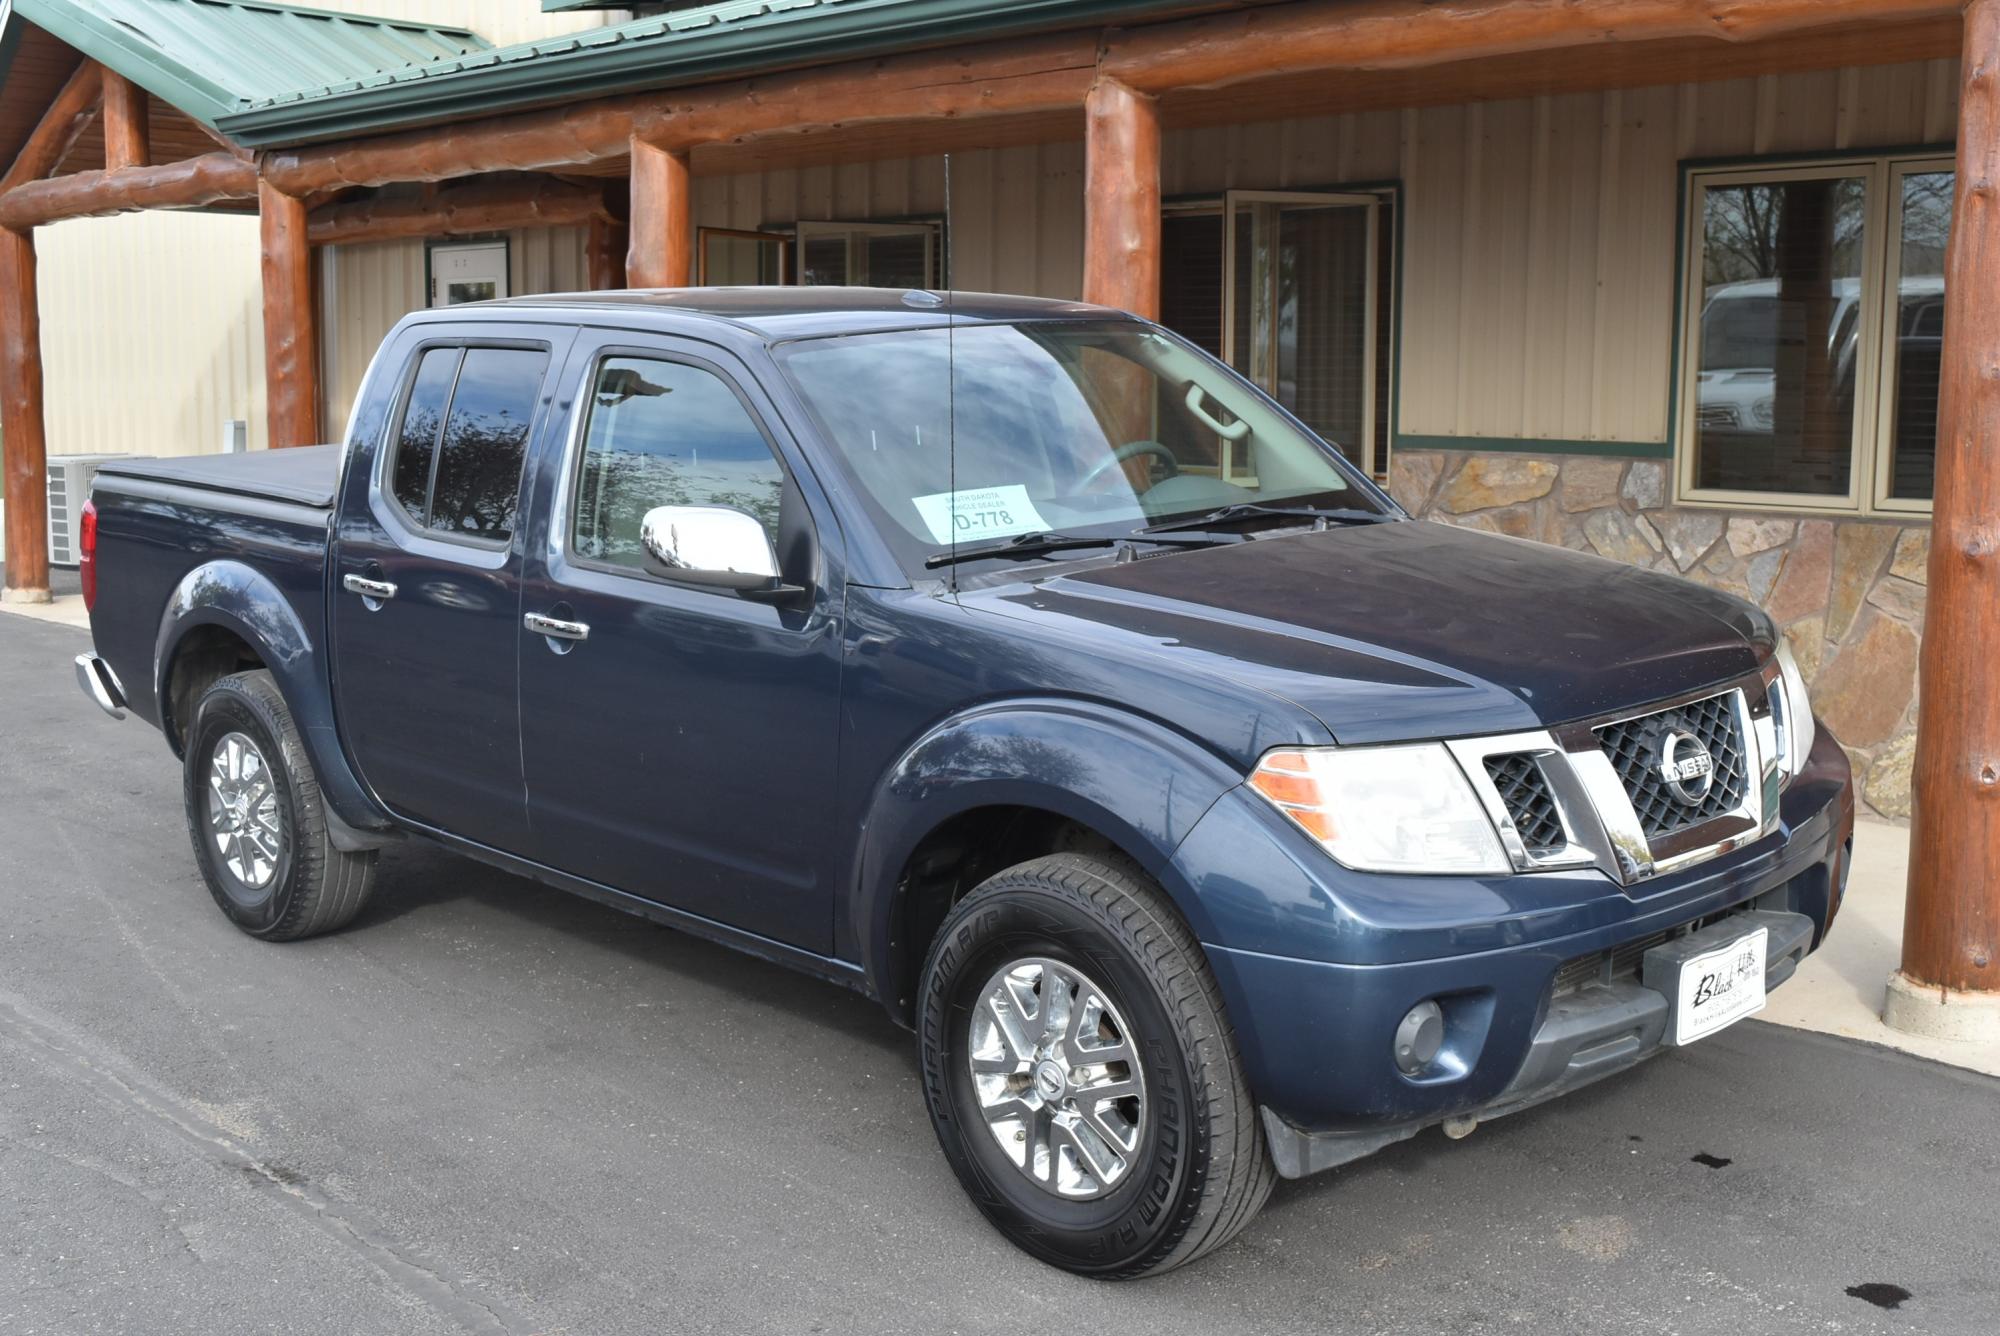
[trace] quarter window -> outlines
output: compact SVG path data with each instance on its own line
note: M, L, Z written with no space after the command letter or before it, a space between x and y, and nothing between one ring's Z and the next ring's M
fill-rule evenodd
M633 357L611 357L602 362L596 376L580 469L572 549L582 559L643 570L641 527L646 512L668 505L726 507L754 516L777 546L784 474L759 425L733 388L717 374L689 364Z
M392 494L416 524L444 535L503 543L514 531L526 447L549 355L540 349L444 347L428 349L420 360L402 419L391 475Z
M1677 407L1681 493L1687 500L1869 512L1924 511L1932 493L1944 285L1943 260L1950 219L1953 177L1948 161L1884 158L1690 173L1681 370Z

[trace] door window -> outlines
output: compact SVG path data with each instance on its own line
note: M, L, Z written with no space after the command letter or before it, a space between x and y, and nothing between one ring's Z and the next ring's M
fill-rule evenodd
M492 543L506 542L514 528L527 441L548 361L546 350L484 347L427 349L420 361L404 411L390 473L392 494L415 524L452 537Z
M571 549L583 560L643 570L642 522L649 509L669 505L726 507L756 517L776 547L785 476L760 426L732 386L715 373L690 364L635 357L609 357L598 368L578 476Z
M506 241L431 246L429 252L431 279L431 307L440 307L509 297L508 248Z

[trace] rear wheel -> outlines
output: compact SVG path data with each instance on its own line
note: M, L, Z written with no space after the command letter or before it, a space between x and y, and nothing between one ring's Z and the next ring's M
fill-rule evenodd
M1073 1272L1110 1278L1139 1276L1184 1264L1221 1245L1249 1223L1275 1179L1216 983L1195 939L1157 886L1131 866L1072 853L1033 860L992 877L952 910L933 943L924 974L918 1037L929 1109L943 1149L968 1194L999 1230L1029 1254Z
M350 921L365 902L372 885L375 853L348 853L333 846L316 778L286 704L267 670L223 677L200 696L185 745L184 802L197 862L219 908L243 931L266 940L294 940L333 930Z

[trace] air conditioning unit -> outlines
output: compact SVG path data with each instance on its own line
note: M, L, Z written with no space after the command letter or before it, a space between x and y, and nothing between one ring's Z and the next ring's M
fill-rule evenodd
M48 542L49 560L52 565L75 566L80 561L77 546L80 534L82 508L88 498L93 477L100 462L124 456L100 455L50 456L47 460L48 520Z

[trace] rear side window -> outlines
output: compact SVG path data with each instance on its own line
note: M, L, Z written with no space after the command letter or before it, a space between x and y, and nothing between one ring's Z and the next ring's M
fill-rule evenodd
M474 347L429 349L420 362L401 423L392 472L392 490L396 500L417 524L442 534L488 541L506 541L514 529L525 449L548 360L545 350Z

